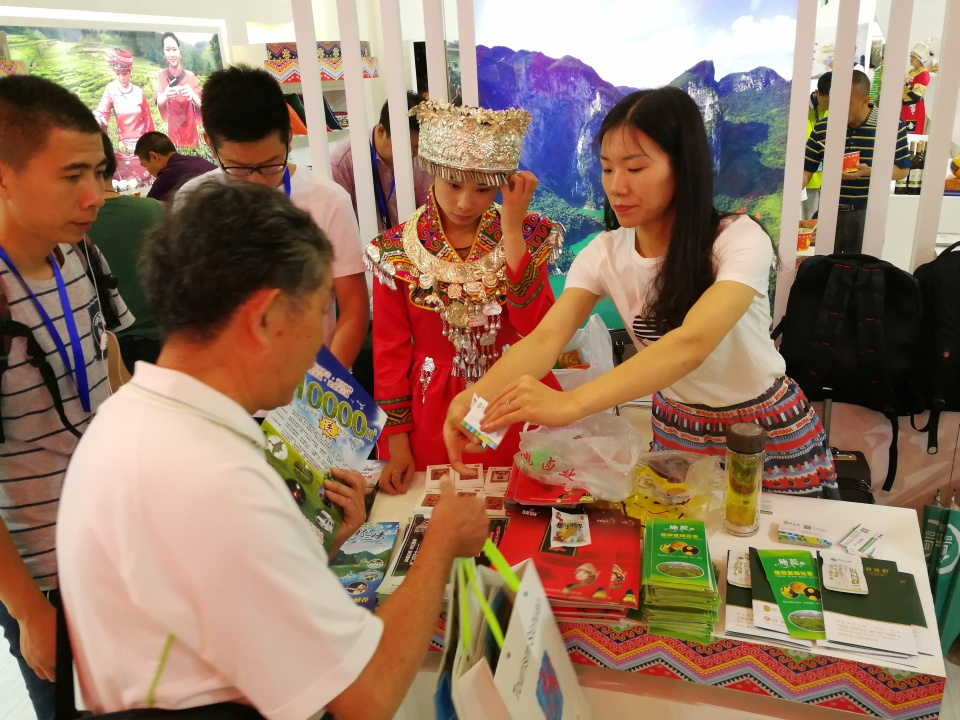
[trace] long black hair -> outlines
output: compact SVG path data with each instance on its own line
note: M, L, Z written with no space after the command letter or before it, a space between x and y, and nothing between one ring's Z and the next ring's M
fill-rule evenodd
M682 90L670 86L654 89L637 91L626 96L612 108L603 121L596 138L597 147L609 131L628 126L640 130L654 141L669 158L675 185L673 204L676 210L668 248L655 280L647 318L661 335L681 325L686 314L715 280L712 252L721 216L713 205L713 173L711 152L703 120L696 103ZM612 230L620 227L607 197L604 208L605 229Z

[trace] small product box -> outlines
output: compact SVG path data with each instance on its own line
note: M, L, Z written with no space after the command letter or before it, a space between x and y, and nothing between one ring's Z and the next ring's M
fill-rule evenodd
M839 545L845 549L847 553L873 558L880 540L883 538L883 533L865 527L858 523L839 541Z
M832 542L828 539L826 530L820 527L789 521L780 521L778 529L778 538L781 543L792 544L820 548L827 548L832 546Z
M455 480L455 488L458 490L472 490L484 487L485 476L482 464L469 464L465 467L472 471L473 477L466 477L461 473L457 473Z
M843 172L848 173L855 172L860 162L860 155L859 151L853 152L845 153L843 157Z
M484 448L493 449L497 449L509 428L503 428L497 431L492 431L488 434L480 430L480 426L484 416L488 403L485 399L481 398L474 394L470 410L460 424L467 429L479 439Z
M498 495L503 496L508 486L511 472L511 467L490 467L486 471L484 486L486 495Z
M454 484L455 489L460 481L459 474L448 464L445 465L438 465L428 466L426 470L426 487L428 491L440 491L443 477L448 477Z

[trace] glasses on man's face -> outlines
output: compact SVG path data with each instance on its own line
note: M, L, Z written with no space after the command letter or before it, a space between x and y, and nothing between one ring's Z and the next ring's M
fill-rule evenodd
M217 153L214 153L216 159L224 173L233 177L250 177L255 171L263 176L272 176L282 173L287 167L288 161L285 160L282 164L275 164L256 166L225 166Z

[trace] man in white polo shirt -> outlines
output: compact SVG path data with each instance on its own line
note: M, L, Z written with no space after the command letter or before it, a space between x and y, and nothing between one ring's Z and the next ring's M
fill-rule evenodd
M331 301L331 245L309 216L272 189L249 183L206 183L186 196L175 213L147 236L142 251L144 288L166 340L156 366L138 362L133 380L105 404L80 443L67 473L58 526L62 592L84 700L96 713L147 707L182 709L230 702L250 707L271 720L307 720L327 709L339 719L393 716L416 673L441 608L443 590L454 558L478 553L488 533L481 502L456 495L449 486L436 507L420 553L405 582L373 615L353 603L327 565L328 559L283 482L264 460L264 438L250 413L287 403L324 340L325 310ZM343 483L328 483L326 495L345 508L344 527L334 542L334 551L363 522L363 478L351 471L333 471Z

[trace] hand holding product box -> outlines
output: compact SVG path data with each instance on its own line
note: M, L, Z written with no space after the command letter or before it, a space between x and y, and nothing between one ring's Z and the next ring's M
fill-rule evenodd
M477 437L485 448L493 449L497 449L502 441L507 431L507 428L487 433L483 432L480 428L486 409L488 405L488 401L474 394L473 396L470 410L460 424Z
M858 168L860 160L860 155L859 150L855 152L849 152L844 154L843 161L843 173L849 173L855 172Z

